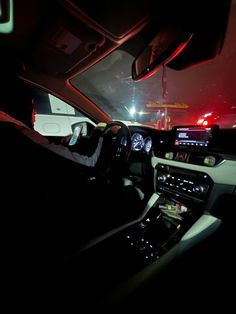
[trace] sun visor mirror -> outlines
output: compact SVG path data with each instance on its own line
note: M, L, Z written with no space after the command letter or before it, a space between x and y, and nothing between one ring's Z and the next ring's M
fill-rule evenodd
M160 30L158 33L141 52L134 61L132 65L132 76L133 80L137 81L145 78L153 74L163 65L169 62L178 55L192 38L192 33L187 31L183 29L180 25L170 24Z

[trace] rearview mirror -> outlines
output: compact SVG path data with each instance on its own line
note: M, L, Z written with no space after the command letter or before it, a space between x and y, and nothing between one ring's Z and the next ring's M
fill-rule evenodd
M169 62L180 53L187 44L192 37L193 33L185 30L180 26L174 24L170 24L163 28L158 33L150 42L141 52L134 61L132 65L132 78L136 81L147 77L155 73L159 68L161 66Z

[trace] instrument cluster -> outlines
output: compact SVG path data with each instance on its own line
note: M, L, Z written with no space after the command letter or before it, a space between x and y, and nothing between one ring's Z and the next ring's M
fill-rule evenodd
M136 133L133 134L131 138L131 150L134 151L143 151L148 154L151 150L152 146L152 140L150 136L148 136L144 138L141 134L136 132Z

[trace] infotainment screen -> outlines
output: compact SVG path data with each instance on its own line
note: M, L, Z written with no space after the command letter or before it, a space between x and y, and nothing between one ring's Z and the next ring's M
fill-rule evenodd
M211 127L207 128L195 126L190 126L188 127L176 127L175 130L175 143L173 143L177 146L187 146L208 147L209 145L210 140L212 136L212 129Z

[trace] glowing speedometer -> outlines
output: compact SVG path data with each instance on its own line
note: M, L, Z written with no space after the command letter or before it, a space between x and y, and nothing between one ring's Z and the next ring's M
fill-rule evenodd
M144 140L142 135L138 133L134 133L132 136L131 141L131 149L134 151L140 151L144 146Z
M144 145L144 151L147 153L149 153L152 147L152 140L150 136L149 136L145 138Z

